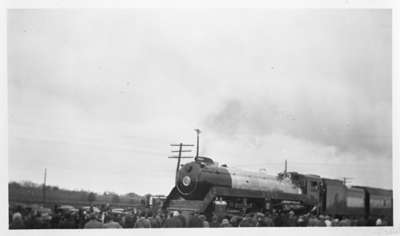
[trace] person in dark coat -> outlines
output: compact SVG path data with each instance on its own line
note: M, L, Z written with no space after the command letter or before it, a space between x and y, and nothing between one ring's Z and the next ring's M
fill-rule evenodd
M218 217L215 215L213 215L211 219L210 227L214 228L219 227Z
M28 220L26 221L26 225L28 229L40 229L41 223L39 219L40 218L40 214L38 213L31 212L28 217Z
M291 227L295 227L296 226L297 218L294 212L292 210L291 212L290 210L289 215L286 221L287 224L285 226Z
M59 223L58 228L65 229L70 229L77 228L75 224L75 222L73 218L70 213L66 213L62 219L61 219Z
M181 220L176 216L171 216L173 217L169 217L165 220L164 225L165 228L181 228L185 226L183 225Z
M50 229L51 227L50 223L51 217L52 216L46 215L42 215L41 218L41 229ZM76 226L75 223L74 226Z
M365 218L364 217L360 217L357 222L357 226L366 226L367 222Z
M135 224L135 228L151 228L151 223L148 219L143 216L141 217L137 220Z
M179 213L177 217L182 223L183 226L181 227L186 227L187 223L186 225L186 220L184 216L183 215Z
M342 219L341 221L340 219L338 226L345 226L343 227L351 226L351 222L350 219L348 219L345 215Z
M189 217L188 226L190 228L199 228L203 227L203 220L201 220L198 214L194 214Z
M90 219L84 226L85 229L92 228L103 228L103 224L99 221L98 222L96 215L94 213L90 213L92 214L89 216L89 220Z
M240 223L241 219L239 216L233 216L230 220L230 224L234 227L238 227Z
M53 215L51 220L50 221L51 228L57 228L61 219L61 214L59 213L57 213Z
M207 228L210 227L209 222L208 222L206 217L204 216L206 215L199 215L199 219L203 222L202 223L203 226L201 226Z
M308 221L308 222L307 226L312 227L316 227L321 226L320 223L320 222L316 216L315 215L311 215Z
M270 227L274 226L272 218L270 214L266 214L259 223L259 226L262 227Z
M136 221L135 217L131 214L129 214L125 216L125 221L124 228L133 228Z
M303 216L299 216L301 217L298 217L296 224L296 226L301 227L306 227L308 223L305 217Z
M151 228L159 228L161 227L161 223L160 222L156 217L157 216L153 216L149 218L150 224L151 224Z
M122 226L117 222L116 222L117 220L115 216L107 215L109 216L106 216L104 221L106 222L103 224L103 228L122 228Z
M370 216L367 221L367 226L375 226L376 219L375 218Z
M249 216L245 216L241 222L240 221L239 227L255 227L257 224L257 222L253 220L253 218Z
M274 225L278 227L285 226L286 226L286 220L283 214L284 213L279 213L275 219L274 221Z

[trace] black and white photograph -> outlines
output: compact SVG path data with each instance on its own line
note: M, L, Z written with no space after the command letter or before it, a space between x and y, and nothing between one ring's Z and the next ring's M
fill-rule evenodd
M7 110L8 188L8 221L8 231L41 230L79 230L112 228L137 232L193 228L201 234L202 228L232 228L253 227L314 227L336 229L340 227L393 229L396 200L394 196L394 172L400 171L394 164L393 113L394 96L393 57L393 10L388 8L320 8L100 8L28 8L6 10L6 70Z

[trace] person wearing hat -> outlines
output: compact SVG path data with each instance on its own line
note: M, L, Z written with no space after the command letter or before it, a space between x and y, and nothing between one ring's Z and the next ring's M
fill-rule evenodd
M186 218L180 213L182 212L178 212L178 215L176 217L181 221L182 227L186 227L187 225Z
M287 224L285 214L284 216L283 212L279 212L275 218L274 221L274 225L278 227L286 226Z
M159 228L161 227L161 223L159 219L159 216L157 215L153 215L155 216L151 215L153 216L149 217L149 221L150 221L151 228Z
M381 219L379 217L376 221L376 226L382 226L383 224Z
M202 222L202 227L206 228L210 227L209 223L206 218L205 215L199 215L199 218Z
M318 226L324 226L322 227L326 226L325 221L325 215L324 217L321 213L318 217Z
M305 220L303 216L300 216L297 221L296 224L296 226L303 227L307 226L307 222Z
M351 226L351 222L349 218L345 216L344 215L341 221L340 219L338 226L345 226L343 227Z
M214 228L219 226L218 219L218 217L214 214L211 219L210 227Z
M327 215L326 214L324 222L327 227L331 227L332 225L332 221L331 221L329 216Z
M181 220L177 217L179 217L179 213L176 211L169 215L167 219L165 221L163 227L166 228L180 228L184 227Z
M10 227L10 229L23 229L25 226L23 221L22 214L19 212L17 212L12 215L12 221Z
M321 226L320 220L315 216L317 215L312 214L314 215L311 215L308 221L308 222L307 226L316 227Z
M221 227L232 227L232 225L230 224L228 219L224 218L221 223L220 226Z
M146 217L145 218L146 214L145 212L141 212L140 217L136 222L134 227L137 228L151 228L151 224L150 219L149 221Z
M335 217L332 222L332 226L339 226L339 218Z
M89 220L84 226L85 229L96 228L103 228L103 224L99 221L98 221L95 213L91 213L89 216Z
M136 216L131 213L133 212L131 212L125 216L125 221L124 228L133 228L136 221Z
M230 220L230 224L234 227L238 227L238 226L240 222L240 217L238 216L232 216Z
M258 222L254 222L252 218L253 217L251 217L248 215L246 215L241 222L240 221L239 227L255 227L257 223Z
M290 227L294 227L296 226L297 218L294 212L295 211L290 211L288 214L288 219L287 217L286 224L287 222L286 226Z
M259 226L262 227L270 227L274 226L273 220L271 215L272 214L268 213L263 217L262 221L261 221Z

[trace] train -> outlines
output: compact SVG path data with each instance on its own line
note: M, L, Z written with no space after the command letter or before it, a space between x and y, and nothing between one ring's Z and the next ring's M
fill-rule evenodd
M276 210L281 211L308 212L313 211L317 214L325 214L340 217L346 216L370 218L384 217L391 220L393 216L393 194L391 190L362 186L347 186L343 180L325 178L315 175L284 171L275 176L261 171L253 172L229 167L225 164L220 165L209 157L197 156L194 160L181 166L177 172L175 185L165 200L163 206L164 210L177 210L183 212L195 212L208 215L213 214L245 214L249 212L263 212Z

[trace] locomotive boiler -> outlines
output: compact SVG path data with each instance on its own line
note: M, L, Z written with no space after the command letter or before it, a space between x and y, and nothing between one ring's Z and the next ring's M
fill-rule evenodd
M268 175L262 171L258 172L245 171L239 169L229 168L225 165L219 166L212 159L205 157L199 157L194 161L186 164L181 167L178 173L176 183L176 187L183 198L190 200L202 200L212 187L222 187L230 189L237 190L268 192L278 192L292 194L301 194L302 192L300 188L295 185L287 178L278 179L276 176Z

